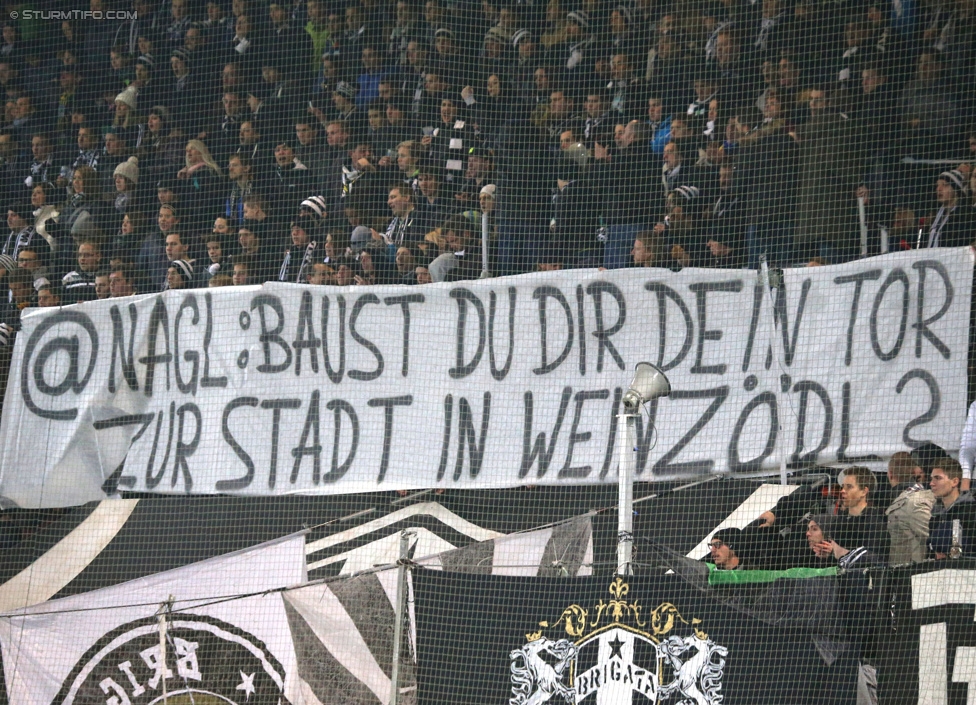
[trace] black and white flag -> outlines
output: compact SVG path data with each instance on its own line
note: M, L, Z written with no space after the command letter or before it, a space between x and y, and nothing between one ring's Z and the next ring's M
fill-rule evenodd
M651 703L710 705L814 705L855 702L857 663L853 653L840 654L828 665L805 630L767 624L725 604L672 575L621 578L608 576L567 579L505 577L416 570L412 576L417 629L418 704L491 703L517 705L557 702L594 704Z
M886 606L890 606L890 623L881 638L885 648L879 649L878 681L880 702L893 705L962 705L973 702L976 697L976 624L973 619L976 608L976 560L964 559L933 561L892 569L886 576Z
M301 701L295 654L279 589L305 581L304 535L296 534L269 543L103 589L40 604L0 616L0 631L7 693L10 705L37 705L106 702L115 705L142 705L180 695L179 702L219 702L275 705Z
M390 701L393 686L392 677L393 650L398 588L398 569L392 568L332 580L286 592L284 600L296 650L300 678L306 696L322 703L337 702L346 705L384 705ZM491 575L553 575L574 576L591 574L593 550L591 516L584 516L538 530L504 536L415 560L419 564L442 571ZM414 660L416 637L411 610L402 651L399 686L402 702L412 702L416 694L417 684ZM417 555L416 531L411 540L411 555Z

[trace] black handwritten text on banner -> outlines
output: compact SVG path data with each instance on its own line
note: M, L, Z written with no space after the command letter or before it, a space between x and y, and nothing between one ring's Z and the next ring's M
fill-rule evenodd
M645 359L666 369L675 392L651 404L638 425L638 478L650 480L777 468L781 464L878 458L927 440L955 449L964 420L972 261L968 248L889 255L840 266L785 270L781 289L764 288L755 272L734 270L668 270L572 271L420 287L333 288L281 285L165 293L27 313L18 336L0 430L0 494L21 506L59 506L102 498L104 481L116 473L119 488L134 491L263 494L431 487L486 487L610 482L616 477L616 416L635 363Z

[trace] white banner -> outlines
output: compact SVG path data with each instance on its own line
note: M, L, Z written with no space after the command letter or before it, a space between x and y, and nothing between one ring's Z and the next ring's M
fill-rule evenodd
M523 484L576 484L614 481L617 411L637 361L647 360L664 368L675 392L650 405L638 428L638 480L655 480L776 468L782 463L843 462L886 456L927 440L955 450L966 414L966 372L973 256L968 248L899 253L838 266L787 270L771 289L748 270L580 270L419 287L327 288L285 285L176 292L25 313L17 341L0 432L0 495L22 506L62 506L98 499L113 489L176 493L280 494L298 492L340 493L435 487L508 487Z
M302 702L295 653L282 596L273 589L305 583L304 534L297 535L104 589L43 603L0 618L0 637L8 698L11 705L37 705L106 702L115 705L140 705L183 693L185 702L192 702L194 694L228 702ZM166 611L162 637L158 612ZM235 595L255 595L237 599L225 599ZM172 600L170 611L163 606Z

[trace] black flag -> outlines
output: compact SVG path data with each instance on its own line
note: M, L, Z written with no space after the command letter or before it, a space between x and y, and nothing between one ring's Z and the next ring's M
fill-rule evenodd
M675 575L554 579L469 575L417 569L413 574L416 610L419 701L420 705L564 703L660 703L700 705L814 705L856 702L857 660L852 650L831 653L828 665L809 632L766 624L692 587Z

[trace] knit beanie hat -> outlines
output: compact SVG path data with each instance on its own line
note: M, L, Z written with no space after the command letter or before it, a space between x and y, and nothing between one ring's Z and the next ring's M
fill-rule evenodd
M137 107L137 99L138 91L134 86L130 86L116 96L115 102L120 102L126 105L134 111Z
M512 40L513 46L517 47L524 41L528 40L533 41L534 37L531 31L523 28L516 31L513 35Z
M591 21L589 14L581 10L569 12L567 18L585 29L590 29Z
M670 200L672 205L681 207L684 214L691 217L696 218L700 216L704 203L700 196L700 191L699 187L691 185L680 185L673 190Z
M836 532L840 525L840 521L836 515L826 514L818 514L810 517L810 521L814 521L821 529L825 537L832 539L836 538ZM807 528L803 527L804 531Z
M183 48L172 49L171 57L175 57L181 59L185 64L189 65L191 58L191 53L187 50Z
M913 462L927 474L934 468L937 461L950 457L947 451L940 446L930 442L922 445L912 450L910 454Z
M728 546L732 551L736 551L738 547L741 548L742 530L734 527L729 527L715 531L710 540L717 540Z
M618 5L612 9L619 13L624 21L628 25L632 24L633 20L632 12L627 6L623 5Z
M673 193L682 198L686 203L691 204L700 196L700 191L698 187L690 185L683 185L676 187L673 191Z
M169 266L176 269L187 283L192 280L193 272L193 267L191 263L185 260L175 260L170 262Z
M340 81L335 88L335 92L348 99L354 99L356 96L357 90L355 86L348 82L344 81Z
M129 180L132 184L137 185L139 180L138 157L129 157L127 160L117 165L112 176L121 176Z
M29 221L33 219L34 206L29 202L31 201L16 201L7 205L5 210L14 212L22 218Z
M351 233L350 246L353 252L358 252L365 248L372 240L372 231L368 227L360 225L355 227Z
M488 30L485 36L485 42L491 41L503 45L508 45L511 40L510 34L503 28L498 26L494 26Z
M319 218L321 218L328 214L325 199L321 196L311 196L300 203L300 210L307 210L311 211Z
M938 180L944 180L958 193L963 194L968 191L966 180L958 170L950 170L939 173Z
M171 120L171 112L166 106L162 105L157 105L152 107L150 113L155 114L162 118L165 122L169 123Z

